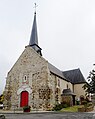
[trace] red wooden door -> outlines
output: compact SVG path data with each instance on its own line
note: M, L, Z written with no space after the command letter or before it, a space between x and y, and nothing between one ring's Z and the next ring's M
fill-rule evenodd
M27 91L23 91L22 93L21 91L21 96L20 107L27 106L28 104L28 97L29 95Z

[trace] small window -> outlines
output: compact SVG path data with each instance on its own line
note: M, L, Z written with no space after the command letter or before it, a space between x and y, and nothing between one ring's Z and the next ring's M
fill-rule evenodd
M29 82L29 75L28 74L24 74L22 80L22 84L28 84Z
M27 80L27 76L25 76L25 82Z
M67 85L67 90L68 88L68 83Z
M27 76L25 74L23 81L24 82L28 81L27 80Z

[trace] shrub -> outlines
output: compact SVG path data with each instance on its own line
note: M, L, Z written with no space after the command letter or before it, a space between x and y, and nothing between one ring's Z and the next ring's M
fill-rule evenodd
M89 106L93 106L93 104L94 103L90 102L86 105L89 107Z
M61 104L63 105L63 108L69 107L70 107L70 103L65 101L64 100ZM65 106L66 106L67 107L65 107Z
M87 105L87 101L86 100L82 101L81 105L82 104L83 105Z
M63 108L67 108L68 106L68 104L63 104Z
M76 105L80 105L80 101L76 100Z
M24 111L28 109L32 109L31 108L30 106L24 106L23 109Z
M55 107L53 107L53 111L57 111L62 109L63 108L61 104L57 104L59 105L55 105Z
M64 103L66 104L60 103L62 104L58 104L53 107L52 111L58 111L62 109L63 108L67 108L68 106L68 104Z

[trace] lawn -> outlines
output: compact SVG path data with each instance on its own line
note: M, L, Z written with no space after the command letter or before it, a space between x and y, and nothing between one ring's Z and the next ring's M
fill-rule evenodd
M78 105L74 106L61 109L60 111L63 112L78 112L78 108L81 107L83 107L83 105Z

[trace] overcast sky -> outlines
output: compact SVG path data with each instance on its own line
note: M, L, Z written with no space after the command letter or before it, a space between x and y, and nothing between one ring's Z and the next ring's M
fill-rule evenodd
M89 71L93 69L93 65L95 62L95 0L0 0L0 94L4 89L7 75L7 71L8 72L19 57L25 48L25 46L29 43L32 26L34 14L34 5L35 1L38 5L37 10L37 25L38 31L39 45L42 49L43 57L45 58L51 63L61 70L66 71L64 70L69 70L77 68L80 68L85 78L89 75Z

